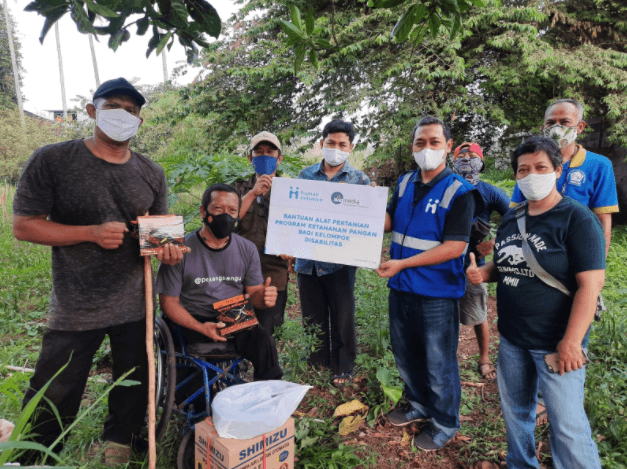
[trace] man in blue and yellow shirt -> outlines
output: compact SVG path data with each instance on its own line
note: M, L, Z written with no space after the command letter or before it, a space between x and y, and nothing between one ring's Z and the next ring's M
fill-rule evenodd
M544 135L555 139L561 148L563 163L563 172L557 183L557 189L563 195L570 197L586 206L596 214L602 224L606 243L606 255L609 250L612 224L611 214L619 211L615 179L611 162L605 157L586 150L580 145L576 144L576 138L585 129L586 124L583 118L583 106L577 101L570 99L562 99L554 102L548 107L545 113L544 123L541 129ZM516 184L509 207L515 207L525 199Z
M408 405L396 408L386 416L394 426L403 426L419 421L430 421L430 427L414 437L414 445L424 450L436 450L443 447L456 433L460 426L459 415L461 388L457 358L457 350L459 335L458 301L465 293L464 257L470 236L473 219L478 216L483 206L481 196L473 185L447 168L446 155L451 151L453 143L450 130L436 117L425 117L414 127L411 146L414 157L420 169L403 174L387 209L385 231L392 231L391 260L383 263L377 271L380 277L388 278L390 334L393 352L400 375L404 382Z

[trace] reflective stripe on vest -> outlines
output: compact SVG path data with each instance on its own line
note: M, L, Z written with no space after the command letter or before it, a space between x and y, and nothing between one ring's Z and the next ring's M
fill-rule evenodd
M443 208L448 209L450 204L458 189L462 186L462 182L458 180L454 180L454 182L447 188L439 205ZM415 181L417 173L409 174L400 182L398 197L402 198L404 194L409 183Z
M399 193L397 197L402 198L405 191L410 180L415 180L417 173L412 173L414 174L409 173L411 174L407 174L405 178L400 182L399 189Z
M411 249L426 251L430 249L434 248L442 244L442 243L438 241L426 240L418 238L407 236L403 236L403 234L396 232L392 232L392 242Z
M454 196L458 189L462 186L462 182L456 179L446 190L441 201L439 205L443 208L448 209L449 206Z

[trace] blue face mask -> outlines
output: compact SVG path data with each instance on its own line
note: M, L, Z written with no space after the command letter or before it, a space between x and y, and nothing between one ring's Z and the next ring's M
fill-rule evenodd
M276 170L278 158L267 155L260 155L252 158L252 165L258 175L268 175L272 174Z

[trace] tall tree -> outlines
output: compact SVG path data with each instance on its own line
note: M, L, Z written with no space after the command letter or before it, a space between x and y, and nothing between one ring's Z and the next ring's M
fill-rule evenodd
M59 70L60 83L61 89L61 93L63 112L63 117L66 122L68 119L65 86L64 74L62 57L62 53L58 23L55 23L55 33L57 49Z
M168 77L167 59L167 55L165 51L165 50L161 52L162 58L162 66L164 78L164 86L166 86L169 78Z
M97 89L100 85L100 81L97 62L93 40L93 35L89 34L88 37L89 37L89 41L92 60L96 84Z
M13 23L8 9L7 0L4 0L3 7L5 24L0 27L0 107L6 107L11 101L17 101L19 112L21 117L22 125L25 123L24 118L22 98L20 82L20 74L19 51L17 50L13 35ZM9 73L9 64L13 74L12 79ZM9 51L8 58L6 53L7 49Z

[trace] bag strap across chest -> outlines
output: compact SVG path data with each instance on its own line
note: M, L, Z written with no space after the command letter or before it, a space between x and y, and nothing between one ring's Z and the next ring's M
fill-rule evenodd
M527 205L526 201L516 207L516 216L519 233L522 235L522 249L525 260L532 271L539 279L549 286L558 290L570 297L572 294L565 285L549 273L539 264L530 247L528 241L528 235L526 231L526 220L525 213Z

